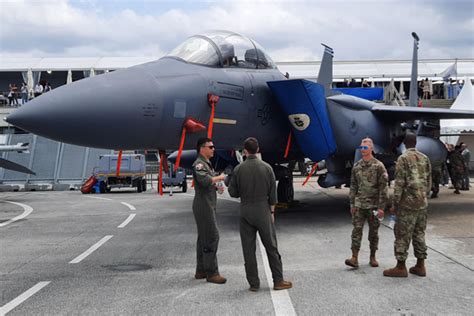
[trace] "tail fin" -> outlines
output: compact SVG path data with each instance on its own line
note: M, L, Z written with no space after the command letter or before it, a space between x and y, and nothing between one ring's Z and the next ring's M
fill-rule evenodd
M332 88L331 87L332 82L333 78L333 58L334 52L332 48L322 43L320 44L324 46L324 53L320 67L317 82L322 85L323 85L326 91L327 91Z
M418 76L418 46L419 38L415 32L411 32L414 39L413 53L412 62L412 69L410 86L409 97L409 106L413 106L416 107L418 103L418 80L417 82Z

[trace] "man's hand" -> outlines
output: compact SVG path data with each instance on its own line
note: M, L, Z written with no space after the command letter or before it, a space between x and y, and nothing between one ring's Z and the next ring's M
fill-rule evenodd
M274 225L275 219L275 214L273 213L271 213L272 222Z
M353 215L358 211L358 208L352 207L354 208L350 208L350 212L352 216Z
M221 175L217 176L217 181L224 181L226 177L226 175L224 174L219 174Z

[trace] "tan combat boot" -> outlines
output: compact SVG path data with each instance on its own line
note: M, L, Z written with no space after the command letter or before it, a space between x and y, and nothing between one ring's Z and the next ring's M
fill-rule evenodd
M274 290L281 290L288 289L292 288L292 282L284 280L280 280L282 281L275 282L274 285Z
M395 268L385 270L383 271L383 275L389 277L406 277L408 276L408 272L406 268L405 261L406 260L400 261L402 260L397 260L397 264Z
M426 271L424 261L426 260L422 259L417 259L417 261L416 265L410 268L409 271L412 275L413 274L424 277L426 276Z
M218 284L222 284L226 283L227 279L218 274L215 275L208 277L207 278L207 282Z
M357 268L359 267L358 262L358 256L359 250L352 249L352 257L350 259L346 259L345 262L345 264L352 267Z
M371 250L370 256L370 260L369 263L371 267L378 267L379 265L378 261L376 259L376 255L375 257L376 251L377 250Z

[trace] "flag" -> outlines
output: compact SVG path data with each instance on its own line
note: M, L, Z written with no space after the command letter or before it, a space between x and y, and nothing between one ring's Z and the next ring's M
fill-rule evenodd
M443 79L445 81L446 81L450 78L455 77L457 77L457 63L454 63L443 71L440 75Z

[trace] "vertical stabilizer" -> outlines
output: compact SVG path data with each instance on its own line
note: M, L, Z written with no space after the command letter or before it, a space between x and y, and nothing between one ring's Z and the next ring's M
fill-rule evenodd
M412 62L412 67L411 78L409 96L409 106L413 106L416 107L418 103L418 81L417 83L418 75L418 46L419 38L415 32L411 32L414 39L413 53Z
M324 47L324 53L320 67L317 82L323 86L325 86L324 87L326 91L332 88L331 87L331 86L333 78L333 58L334 52L332 48L322 43L321 43Z

